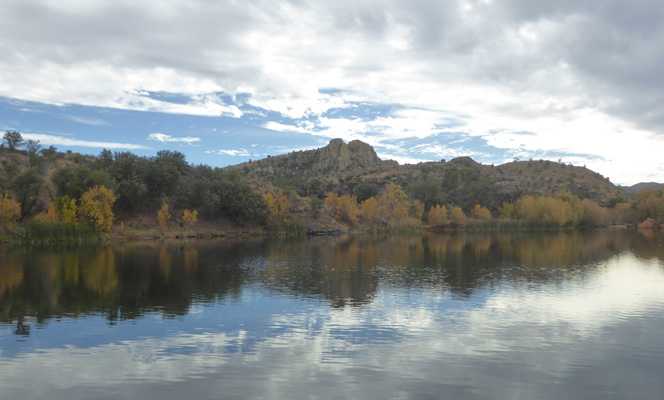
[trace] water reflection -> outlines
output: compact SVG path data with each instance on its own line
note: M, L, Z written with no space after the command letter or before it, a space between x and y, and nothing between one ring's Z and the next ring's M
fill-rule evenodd
M6 325L0 329L0 386L7 398L183 398L435 398L539 398L621 398L662 399L664 392L659 375L664 367L664 316L664 278L662 238L622 230L532 235L431 235L407 237L361 237L317 238L300 242L254 241L131 244L115 247L7 250L0 253L0 317Z
M621 231L571 232L559 234L445 235L320 238L297 242L271 241L222 241L212 242L127 244L116 247L17 249L0 252L0 321L12 323L30 315L41 323L50 318L101 313L110 321L133 319L147 312L159 312L166 316L186 315L193 304L239 298L245 286L258 284L272 291L308 298L321 298L334 307L355 306L370 303L382 284L402 288L426 288L449 291L457 296L470 298L477 289L508 282L548 282L564 280L586 272L589 267L627 250L644 259L664 259L664 251L660 237L651 232L648 236Z

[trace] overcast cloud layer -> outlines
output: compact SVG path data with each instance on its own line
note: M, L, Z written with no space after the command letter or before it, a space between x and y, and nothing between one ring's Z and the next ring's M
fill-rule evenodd
M118 142L142 148L161 143L181 146L190 161L200 153L236 158L219 164L240 162L253 154L245 149L252 145L221 135L224 123L238 119L264 133L264 141L278 142L281 135L301 137L301 149L332 138L361 139L375 146L381 157L404 161L435 160L466 154L484 163L501 163L516 157L557 159L585 165L623 184L664 179L664 163L660 162L664 146L664 9L660 1L545 1L539 0L483 1L353 1L319 2L285 1L104 1L64 0L54 2L33 0L5 1L0 16L0 97L61 106L75 105L191 116L211 116L219 119L219 133L204 137L185 130L165 133L156 116L153 130L84 138L93 142ZM50 134L8 117L1 128L21 128L29 134ZM78 117L92 135L109 122Z

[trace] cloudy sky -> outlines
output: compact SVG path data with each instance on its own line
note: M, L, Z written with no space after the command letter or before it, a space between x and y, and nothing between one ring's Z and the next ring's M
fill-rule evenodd
M0 130L15 130L46 145L97 155L103 148L153 156L160 148L182 151L190 163L223 166L293 151L324 146L332 138L359 139L373 145L381 158L413 163L468 155L481 163L498 164L517 159L546 159L586 166L621 184L664 180L664 10L660 0L617 1L545 0L439 0L235 1L172 0L114 1L64 0L4 0L0 18Z

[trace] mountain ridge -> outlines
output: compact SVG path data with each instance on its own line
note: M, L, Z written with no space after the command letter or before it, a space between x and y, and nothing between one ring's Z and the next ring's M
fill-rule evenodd
M565 190L582 198L588 198L606 206L625 200L627 195L607 178L586 168L544 160L515 161L496 166L481 164L467 156L458 157L448 161L443 160L402 165L392 160L381 160L371 145L357 140L345 144L342 139L332 139L327 146L311 150L299 151L227 167L238 171L246 178L258 182L296 191L301 195L315 193L321 198L332 192L356 195L360 201L369 194L381 192L387 183L400 184L413 198L424 198L429 205L435 202L457 204L467 209L475 204L480 204L496 209L504 202L513 202L527 194L551 195L560 190Z

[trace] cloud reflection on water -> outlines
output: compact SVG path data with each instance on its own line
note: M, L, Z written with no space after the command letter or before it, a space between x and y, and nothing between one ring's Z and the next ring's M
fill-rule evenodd
M656 373L664 368L664 348L661 342L664 305L664 270L659 259L642 260L630 252L622 252L562 281L501 280L493 286L477 289L470 298L459 299L448 289L405 288L387 284L379 285L371 302L361 307L332 308L323 303L276 295L259 286L246 286L237 306L248 313L265 302L276 301L280 306L251 328L223 328L197 333L177 332L161 337L136 338L85 348L75 346L43 348L11 359L0 359L0 386L8 397L63 398L91 395L96 398L136 398L160 393L166 398L270 397L381 398L449 396L453 398L604 398L609 388L619 397L636 394L639 399L661 398L664 390ZM196 324L196 318L214 318L229 305L213 303L184 318L182 324ZM139 323L153 323L147 318Z

